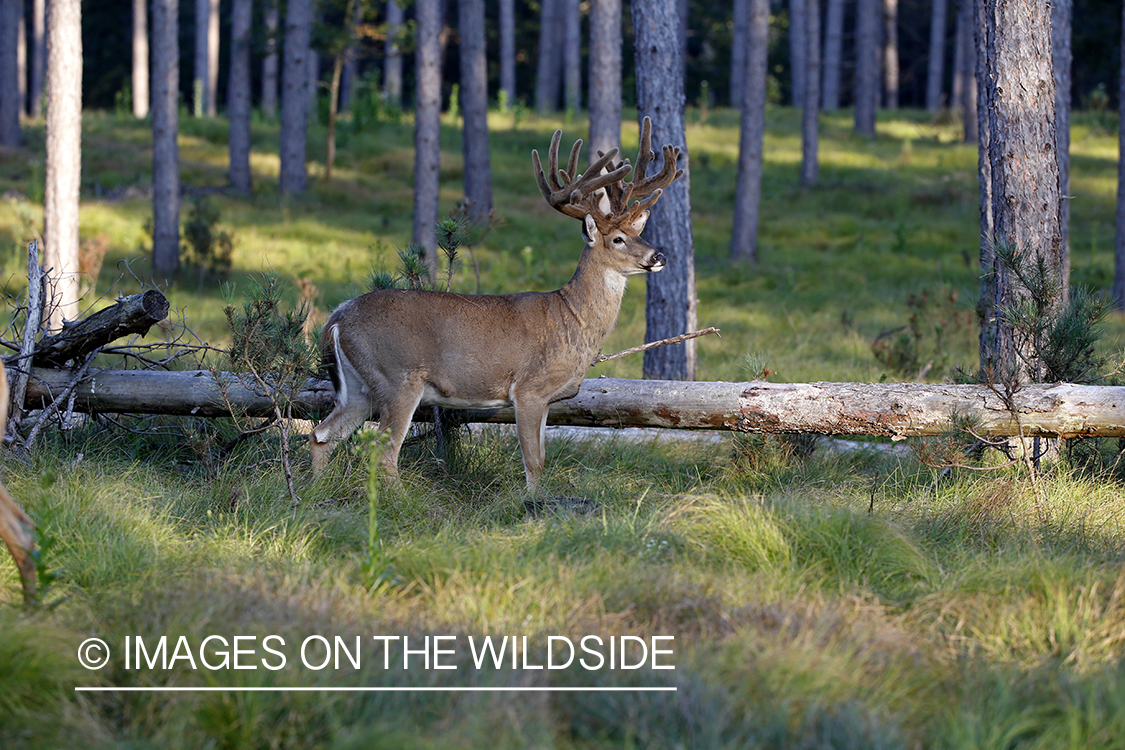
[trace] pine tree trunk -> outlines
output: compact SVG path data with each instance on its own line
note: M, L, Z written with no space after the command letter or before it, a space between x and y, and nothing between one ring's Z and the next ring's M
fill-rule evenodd
M209 0L210 4L208 14L207 37L207 65L206 72L207 76L205 110L208 117L215 117L218 111L217 104L218 80L219 67L220 19L219 0Z
M403 23L403 10L396 0L388 0L386 7L387 17L387 40L385 49L384 78L384 97L387 102L394 105L401 105L402 101L403 75L403 60L399 45L399 38Z
M132 106L134 116L140 119L147 117L149 110L149 56L147 6L146 0L133 0L132 72Z
M517 93L516 88L515 15L515 0L499 0L499 57L501 104L506 110L510 110L516 102Z
M943 90L945 51L946 19L947 9L949 0L931 0L931 24L929 42L927 74L926 103L927 110L931 112L937 112L943 104Z
M696 321L696 300L693 238L690 207L690 176L684 118L683 63L680 55L679 20L675 0L652 0L633 5L637 88L638 118L652 118L652 139L655 144L671 143L680 146L684 175L667 188L652 209L645 233L645 238L668 258L664 271L647 276L646 342L676 336L694 329ZM696 367L695 340L649 350L645 354L643 368L646 378L673 380L694 380ZM653 164L652 170L660 169L660 164Z
M745 38L746 53L745 89L742 100L739 157L730 255L733 261L757 264L756 246L760 209L766 101L768 41L769 31L769 0L748 0L747 34Z
M227 99L227 107L230 124L229 140L230 182L234 189L244 193L251 192L251 175L249 158L251 146L251 31L253 0L233 0L231 14L231 53Z
M591 162L596 159L598 150L605 152L621 145L622 47L622 13L621 0L592 0L590 20L589 83L589 112L590 126L588 156Z
M992 208L992 177L990 157L990 133L988 113L988 37L985 4L985 0L966 0L970 3L973 16L974 65L976 88L976 104L978 143L978 180L980 188L979 208L981 245L980 258L980 276L981 280L979 309L980 321L980 351L982 365L995 345L997 322L990 275L994 260L991 240L994 236L994 226Z
M807 36L806 32L807 22L807 3L803 0L789 0L789 17L790 21L789 36L790 55L791 99L792 106L796 108L803 107L807 70Z
M263 114L272 119L277 115L278 89L278 36L279 17L278 0L265 0L264 22L266 30L265 54L262 61L261 98L261 109Z
M559 25L561 17L558 11L564 0L542 0L541 7L540 29L537 65L536 96L536 109L541 115L545 115L557 108L558 97L561 84L561 49L559 49Z
M844 0L827 0L824 43L822 108L826 111L834 111L840 107L841 63L843 43L844 9Z
M745 81L747 62L747 47L750 0L734 0L729 102L732 109L740 110L745 92Z
M581 12L579 0L559 0L563 16L563 62L564 98L566 110L576 112L581 109L581 48L582 44L581 31Z
M340 86L338 111L343 112L350 112L358 77L358 40L356 32L363 22L363 12L364 4L359 2L352 2L352 8L349 41L344 53L342 76Z
M805 60L807 68L805 79L805 97L803 103L801 185L807 188L815 185L819 174L818 151L820 91L819 82L820 60L820 35L819 0L802 0L806 5L805 19L806 29L806 53Z
M955 99L962 109L964 142L976 143L979 138L977 67L978 50L975 31L977 27L975 9L977 0L961 0L962 6L958 14L958 38L962 53L957 57L960 70L957 77L962 83L962 89Z
M32 38L31 71L29 93L29 111L32 117L38 117L42 114L46 61L45 0L32 0Z
M1062 256L1062 286L1065 300L1068 295L1070 275L1069 232L1069 196L1071 77L1072 53L1071 45L1073 0L1052 0L1052 52L1055 83L1056 142L1059 170L1059 188L1061 198L1059 228Z
M82 61L81 0L51 0L47 22L47 74L46 147L44 222L44 264L50 271L44 299L56 302L51 311L49 328L52 332L61 329L63 320L74 320L78 314L79 274L79 206L81 167Z
M855 101L855 130L857 134L869 137L875 136L876 113L879 91L879 79L878 14L880 0L857 0L857 9L855 51L856 65L854 97Z
M308 89L309 81L310 37L312 21L312 0L289 0L286 14L281 99L280 168L279 188L281 193L291 195L302 193L307 189L306 155L309 93Z
M485 40L485 0L458 0L460 33L461 97L463 121L463 134L462 143L464 166L463 170L465 194L470 220L476 223L486 222L492 209L492 184L491 179L489 133L487 117L488 113L487 66Z
M179 214L180 198L177 136L178 132L178 92L179 70L178 35L178 0L153 0L153 62L152 90L153 154L153 270L166 278L175 272L179 265Z
M988 121L994 242L1009 247L1019 255L1031 255L1044 261L1051 273L1062 275L1062 257L1059 230L1060 204L1055 109L1055 85L1050 44L1051 16L1048 0L1029 0L1023 3L1011 3L1006 0L985 0ZM1037 373L1025 373L1019 363L1033 360L1028 343L1019 341L1002 319L996 325L994 342L982 354L982 367L1004 378L1037 381ZM1026 290L997 262L991 268L992 303L997 307L1015 303L1027 296ZM1054 304L1061 305L1061 292Z
M25 17L22 6L17 26L17 68L18 108L21 115L27 111L27 57Z
M414 144L415 148L413 241L425 247L425 258L431 269L431 276L436 272L436 245L434 228L438 218L440 183L440 140L441 88L441 49L440 45L441 19L440 0L415 0L417 35L415 55L416 91Z
M22 2L18 0L0 0L0 146L14 148L21 145L20 114L23 107L19 93L18 55L18 39L19 21L22 15Z
M898 55L898 0L884 0L884 31L883 42L884 100L887 109L898 109L900 71Z
M1115 251L1115 272L1113 294L1118 310L1125 310L1125 158L1118 158L1118 176ZM1125 154L1125 4L1123 4L1119 83L1119 154Z
M195 0L195 26L193 72L193 113L195 117L201 117L206 113L207 91L209 78L208 71L208 37L211 0Z

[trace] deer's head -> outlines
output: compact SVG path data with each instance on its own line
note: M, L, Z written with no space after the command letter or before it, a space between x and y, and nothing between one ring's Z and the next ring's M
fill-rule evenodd
M566 171L559 168L558 151L563 131L556 130L549 147L547 170L543 169L538 153L533 149L533 162L538 185L547 203L560 212L583 221L583 234L588 250L587 255L624 275L660 271L666 264L666 257L640 237L649 216L648 210L660 197L664 188L684 174L676 165L680 149L669 144L663 147L664 162L660 172L650 177L645 172L656 156L651 147L651 120L646 116L643 121L636 172L632 181L625 183L624 178L634 169L627 159L615 163L619 149L615 148L606 153L598 152L598 158L583 175L577 172L582 140L577 140L572 147Z

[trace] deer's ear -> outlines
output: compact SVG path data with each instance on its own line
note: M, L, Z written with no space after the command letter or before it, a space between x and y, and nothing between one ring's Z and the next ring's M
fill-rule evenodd
M598 238L599 232L597 225L592 214L586 213L584 220L584 233L588 241L593 242Z
M633 221L632 226L638 236L643 230L649 217L649 211L643 211L638 218Z

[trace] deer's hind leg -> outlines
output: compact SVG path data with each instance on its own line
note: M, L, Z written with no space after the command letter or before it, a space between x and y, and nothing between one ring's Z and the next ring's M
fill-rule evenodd
M336 404L329 416L316 426L310 435L310 449L313 473L318 473L326 466L336 445L344 440L373 415L375 408L369 388L337 346L335 362L336 376L334 380L337 384Z
M395 481L399 478L398 460L402 445L412 422L414 414L420 403L425 391L424 382L417 382L408 382L395 392L384 399L381 399L379 423L380 429L388 432L389 446L382 458L383 467L387 476Z

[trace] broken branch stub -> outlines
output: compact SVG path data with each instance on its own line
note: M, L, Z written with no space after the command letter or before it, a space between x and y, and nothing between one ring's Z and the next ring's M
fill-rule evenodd
M102 309L79 321L68 321L61 332L43 338L35 349L33 364L40 367L63 367L67 361L80 358L114 340L133 334L145 335L151 326L167 318L170 304L163 294L155 290L149 290L142 293L121 298L113 305Z

